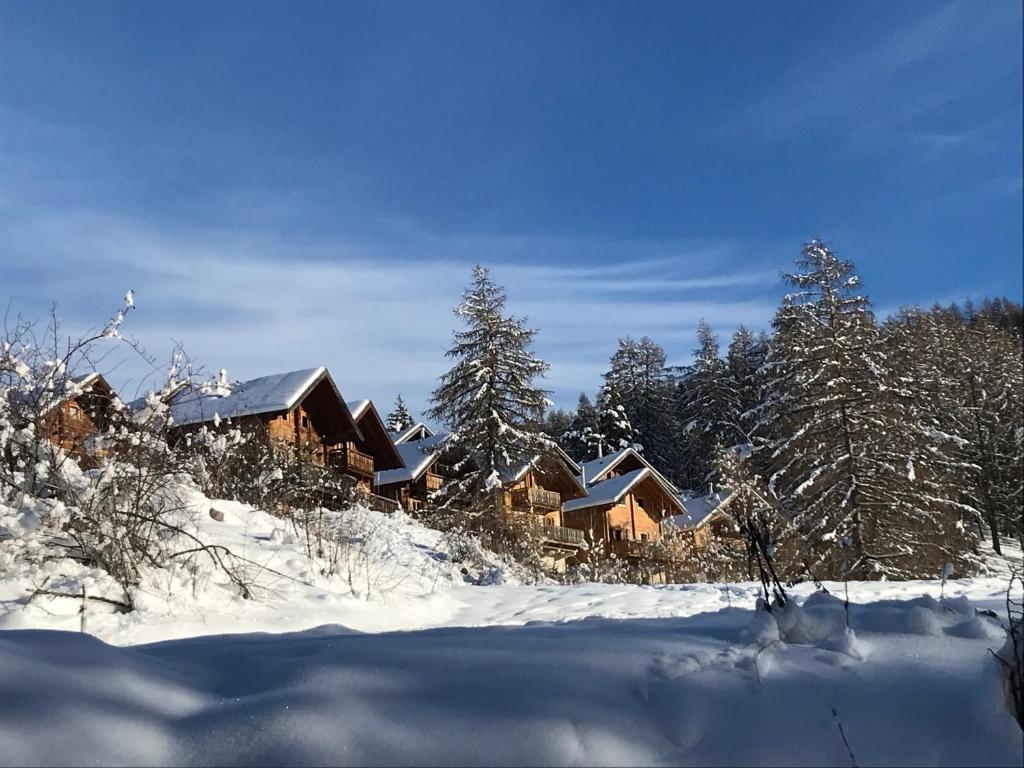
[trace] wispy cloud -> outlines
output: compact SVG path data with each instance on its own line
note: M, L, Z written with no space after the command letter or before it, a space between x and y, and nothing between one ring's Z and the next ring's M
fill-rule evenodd
M938 130L920 127L933 113L1006 75L997 57L1005 56L1014 46L992 46L993 36L1019 35L1007 21L1012 4L952 2L941 5L929 15L897 29L870 48L852 53L843 34L825 35L811 42L801 63L768 84L758 98L740 111L726 129L732 133L755 135L763 141L780 141L809 133L826 136L840 136L851 146L864 147L916 141L931 150L951 147L973 138L970 130ZM966 71L952 54L971 51L982 66Z
M127 287L136 290L138 308L129 327L149 351L164 354L173 337L210 369L226 367L232 376L249 377L273 370L327 364L348 397L369 396L388 404L399 390L416 407L422 408L446 363L444 356L455 321L452 311L476 261L491 265L496 279L507 287L512 311L526 316L539 331L538 352L553 365L547 383L559 404L570 404L580 390L595 390L619 336L652 334L678 362L689 358L698 321L705 317L727 338L738 322L761 328L768 322L778 293L775 271L738 266L734 243L616 242L599 246L619 251L620 260L593 262L579 259L595 244L569 238L491 237L458 235L361 242L333 238L292 242L275 234L214 231L181 232L91 211L22 210L10 217L3 249L3 284L15 293L16 307L37 311L54 299L72 326L98 319ZM131 391L150 373L138 360L126 355L115 377Z

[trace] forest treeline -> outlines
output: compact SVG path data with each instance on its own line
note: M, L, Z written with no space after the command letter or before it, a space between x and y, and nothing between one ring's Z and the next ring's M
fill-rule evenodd
M664 349L649 337L620 339L595 398L581 393L576 409L547 411L542 428L579 461L631 444L641 444L645 455L680 487L703 493L718 480L721 452L738 444L749 447L747 465L795 527L810 565L819 573L845 571L864 577L918 575L954 559L973 537L988 536L997 552L1002 537L1024 538L1021 526L1024 426L1021 304L1002 298L927 308L905 307L889 318L876 318L853 263L837 257L821 240L807 244L784 280L791 287L781 300L769 333L754 334L742 325L735 329L724 353L713 328L701 321L692 364L682 367L668 366Z

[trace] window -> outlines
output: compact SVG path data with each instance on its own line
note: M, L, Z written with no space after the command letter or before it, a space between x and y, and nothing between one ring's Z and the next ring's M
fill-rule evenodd
M637 497L636 500L638 506L642 509L646 508L645 507L644 499L640 497Z
M648 541L650 536L646 533L641 532L640 536L640 540L643 541Z
M308 416L304 415L303 415L301 419L302 427L304 428L308 428L309 424Z
M613 539L617 541L621 541L625 538L623 529L619 528L613 528L612 531Z

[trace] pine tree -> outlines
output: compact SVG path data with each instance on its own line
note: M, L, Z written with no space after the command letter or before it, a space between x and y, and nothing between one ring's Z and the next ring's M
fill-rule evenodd
M657 466L670 468L675 466L674 418L671 406L671 383L666 374L666 356L664 350L647 336L637 341L627 337L619 340L618 348L612 357L610 368L604 375L605 381L615 389L631 425L636 431L638 440L644 447L647 456Z
M921 420L934 440L940 442L951 496L960 504L970 523L983 524L995 550L1000 551L1000 534L1021 536L1021 446L1024 433L1021 393L1024 388L1020 339L1011 331L1004 331L984 319L972 321L953 308L936 307L930 312L907 308L886 325L886 335L897 367L909 377L912 394Z
M387 429L392 432L400 432L414 426L415 422L412 418L400 393L396 399L391 413L387 416L386 423Z
M739 393L736 384L719 353L718 341L707 323L702 319L697 330L699 346L694 353L695 360L679 386L680 442L686 449L685 482L689 487L697 488L704 485L714 468L716 446L747 443L747 436L740 424L741 409Z
M638 435L631 422L616 386L609 382L605 382L598 397L597 412L597 429L585 438L590 448L591 457L606 455L630 447L642 448L638 443Z
M917 422L911 398L888 364L866 296L859 293L860 281L851 262L838 259L820 240L810 242L797 260L798 273L785 276L798 290L786 296L774 322L776 332L766 365L769 372L765 401L759 409L765 414L771 443L769 490L779 497L804 537L806 565L813 573L838 575L849 558L849 572L863 576L921 577L936 574L945 562L963 554L968 544L958 528L955 507L945 496L946 485L925 427ZM850 544L844 553L837 549L839 542Z
M451 430L450 450L461 457L453 469L458 478L446 487L444 508L458 512L456 524L484 534L487 545L506 553L517 545L501 501L502 474L551 449L551 441L540 432L539 423L548 404L547 392L534 383L550 367L529 351L537 331L526 327L525 320L507 315L505 290L493 282L486 267L476 266L472 281L455 313L466 325L453 333L453 345L446 356L455 362L433 393L429 418L447 424Z
M598 432L598 418L597 411L586 393L581 393L578 400L577 407L567 428L561 435L561 443L566 452L577 461L586 461L595 457L597 453L593 453L592 436Z
M753 442L755 435L755 422L753 411L760 402L761 388L763 383L761 369L767 353L768 343L767 337L763 333L756 338L742 323L734 333L727 352L726 365L737 394L740 412L739 425L748 438L748 442Z

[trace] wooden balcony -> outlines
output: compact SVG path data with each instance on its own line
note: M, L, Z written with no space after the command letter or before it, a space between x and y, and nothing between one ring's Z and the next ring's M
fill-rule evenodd
M425 476L425 487L428 492L433 492L442 488L446 481L446 478L439 475L428 472Z
M511 491L511 500L512 508L518 510L546 510L555 511L561 509L561 498L559 493L540 488L522 488Z
M330 465L344 473L363 478L372 479L374 472L374 462L373 457L355 449L343 447L330 451Z
M364 500L367 506L371 509L387 513L392 513L397 512L401 509L401 505L399 501L388 498L372 493L365 494Z
M540 537L546 542L561 545L569 545L573 547L579 547L583 545L584 541L584 533L582 530L560 526L550 525L544 525L540 527Z
M655 547L653 541L635 540L612 540L610 544L610 551L619 557L625 558L650 559L661 561L672 560L671 553L661 547Z

